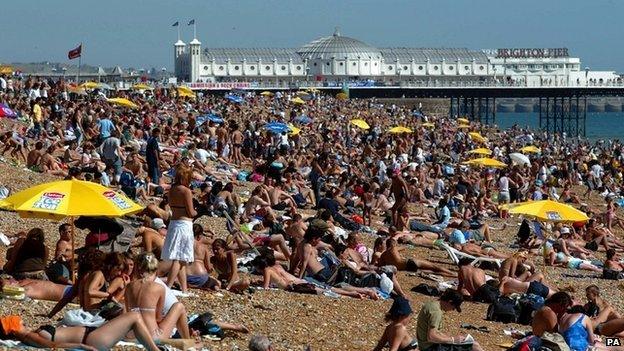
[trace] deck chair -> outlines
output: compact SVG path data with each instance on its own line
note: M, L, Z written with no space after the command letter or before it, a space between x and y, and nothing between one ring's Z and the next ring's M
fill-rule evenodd
M471 265L476 267L477 266L484 262L490 262L495 264L499 268L501 267L502 261L499 259L484 257L476 257L472 255L462 252L452 247L446 242L439 242L435 244L440 248L444 249L447 253L449 257L453 262L455 264L459 264L460 259L467 258L472 260Z

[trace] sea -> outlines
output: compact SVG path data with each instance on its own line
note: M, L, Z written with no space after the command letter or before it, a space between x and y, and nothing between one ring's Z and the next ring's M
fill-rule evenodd
M624 112L597 112L595 113L587 113L586 124L586 133L585 137L591 141L595 141L601 139L617 139L624 140ZM510 128L514 125L518 125L522 127L528 127L534 130L539 130L539 113L519 113L513 112L505 113L497 112L495 123L502 129Z

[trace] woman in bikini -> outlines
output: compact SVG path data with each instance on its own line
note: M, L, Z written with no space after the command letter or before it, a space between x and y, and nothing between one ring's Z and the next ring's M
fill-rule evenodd
M218 275L218 279L221 283L221 287L232 292L239 293L243 292L244 290L248 288L250 283L248 279L239 277L237 269L237 262L235 253L229 251L226 241L222 239L215 239L212 244L213 255L210 259L210 262Z
M184 306L180 302L176 302L164 317L162 314L166 291L165 287L155 282L158 265L158 261L153 253L143 253L138 256L136 264L138 279L128 284L125 293L125 302L126 310L132 312L139 312L152 337L156 340L163 338L171 338L173 329L177 328L181 337L186 339L190 338L190 334L187 319L187 314Z
M401 296L397 296L387 314L385 320L390 323L386 327L379 341L374 349L376 351L380 351L389 344L389 350L404 351L415 350L419 347L416 339L411 336L407 330L407 326L411 318L412 310L408 300Z
M78 326L57 328L51 325L44 325L35 330L31 330L24 326L20 316L9 316L0 318L0 339L16 339L30 346L49 349L81 349L94 351L111 349L131 331L142 345L148 350L155 351L159 349L149 334L148 330L139 313L129 312L122 315L98 327L86 327Z

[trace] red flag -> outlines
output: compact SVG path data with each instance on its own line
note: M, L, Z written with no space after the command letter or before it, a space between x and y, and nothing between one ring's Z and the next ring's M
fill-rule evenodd
M79 46L74 49L70 50L68 53L68 59L73 59L77 58L81 56L82 44L79 45Z

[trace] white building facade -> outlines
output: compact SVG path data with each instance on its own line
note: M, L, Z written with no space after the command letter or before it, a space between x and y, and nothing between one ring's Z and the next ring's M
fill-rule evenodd
M201 43L196 38L187 45L179 39L174 45L175 74L179 82L199 83L204 82L238 82L279 83L301 81L333 82L342 81L367 80L390 83L417 82L455 83L469 81L491 81L530 86L548 85L553 86L586 85L592 82L599 83L616 82L621 78L614 72L597 72L583 69L579 58L570 57L566 49L505 49L476 51L467 49L403 48L376 48L358 40L344 36L337 31L331 36L323 37L310 42L297 49L249 48L201 48Z

